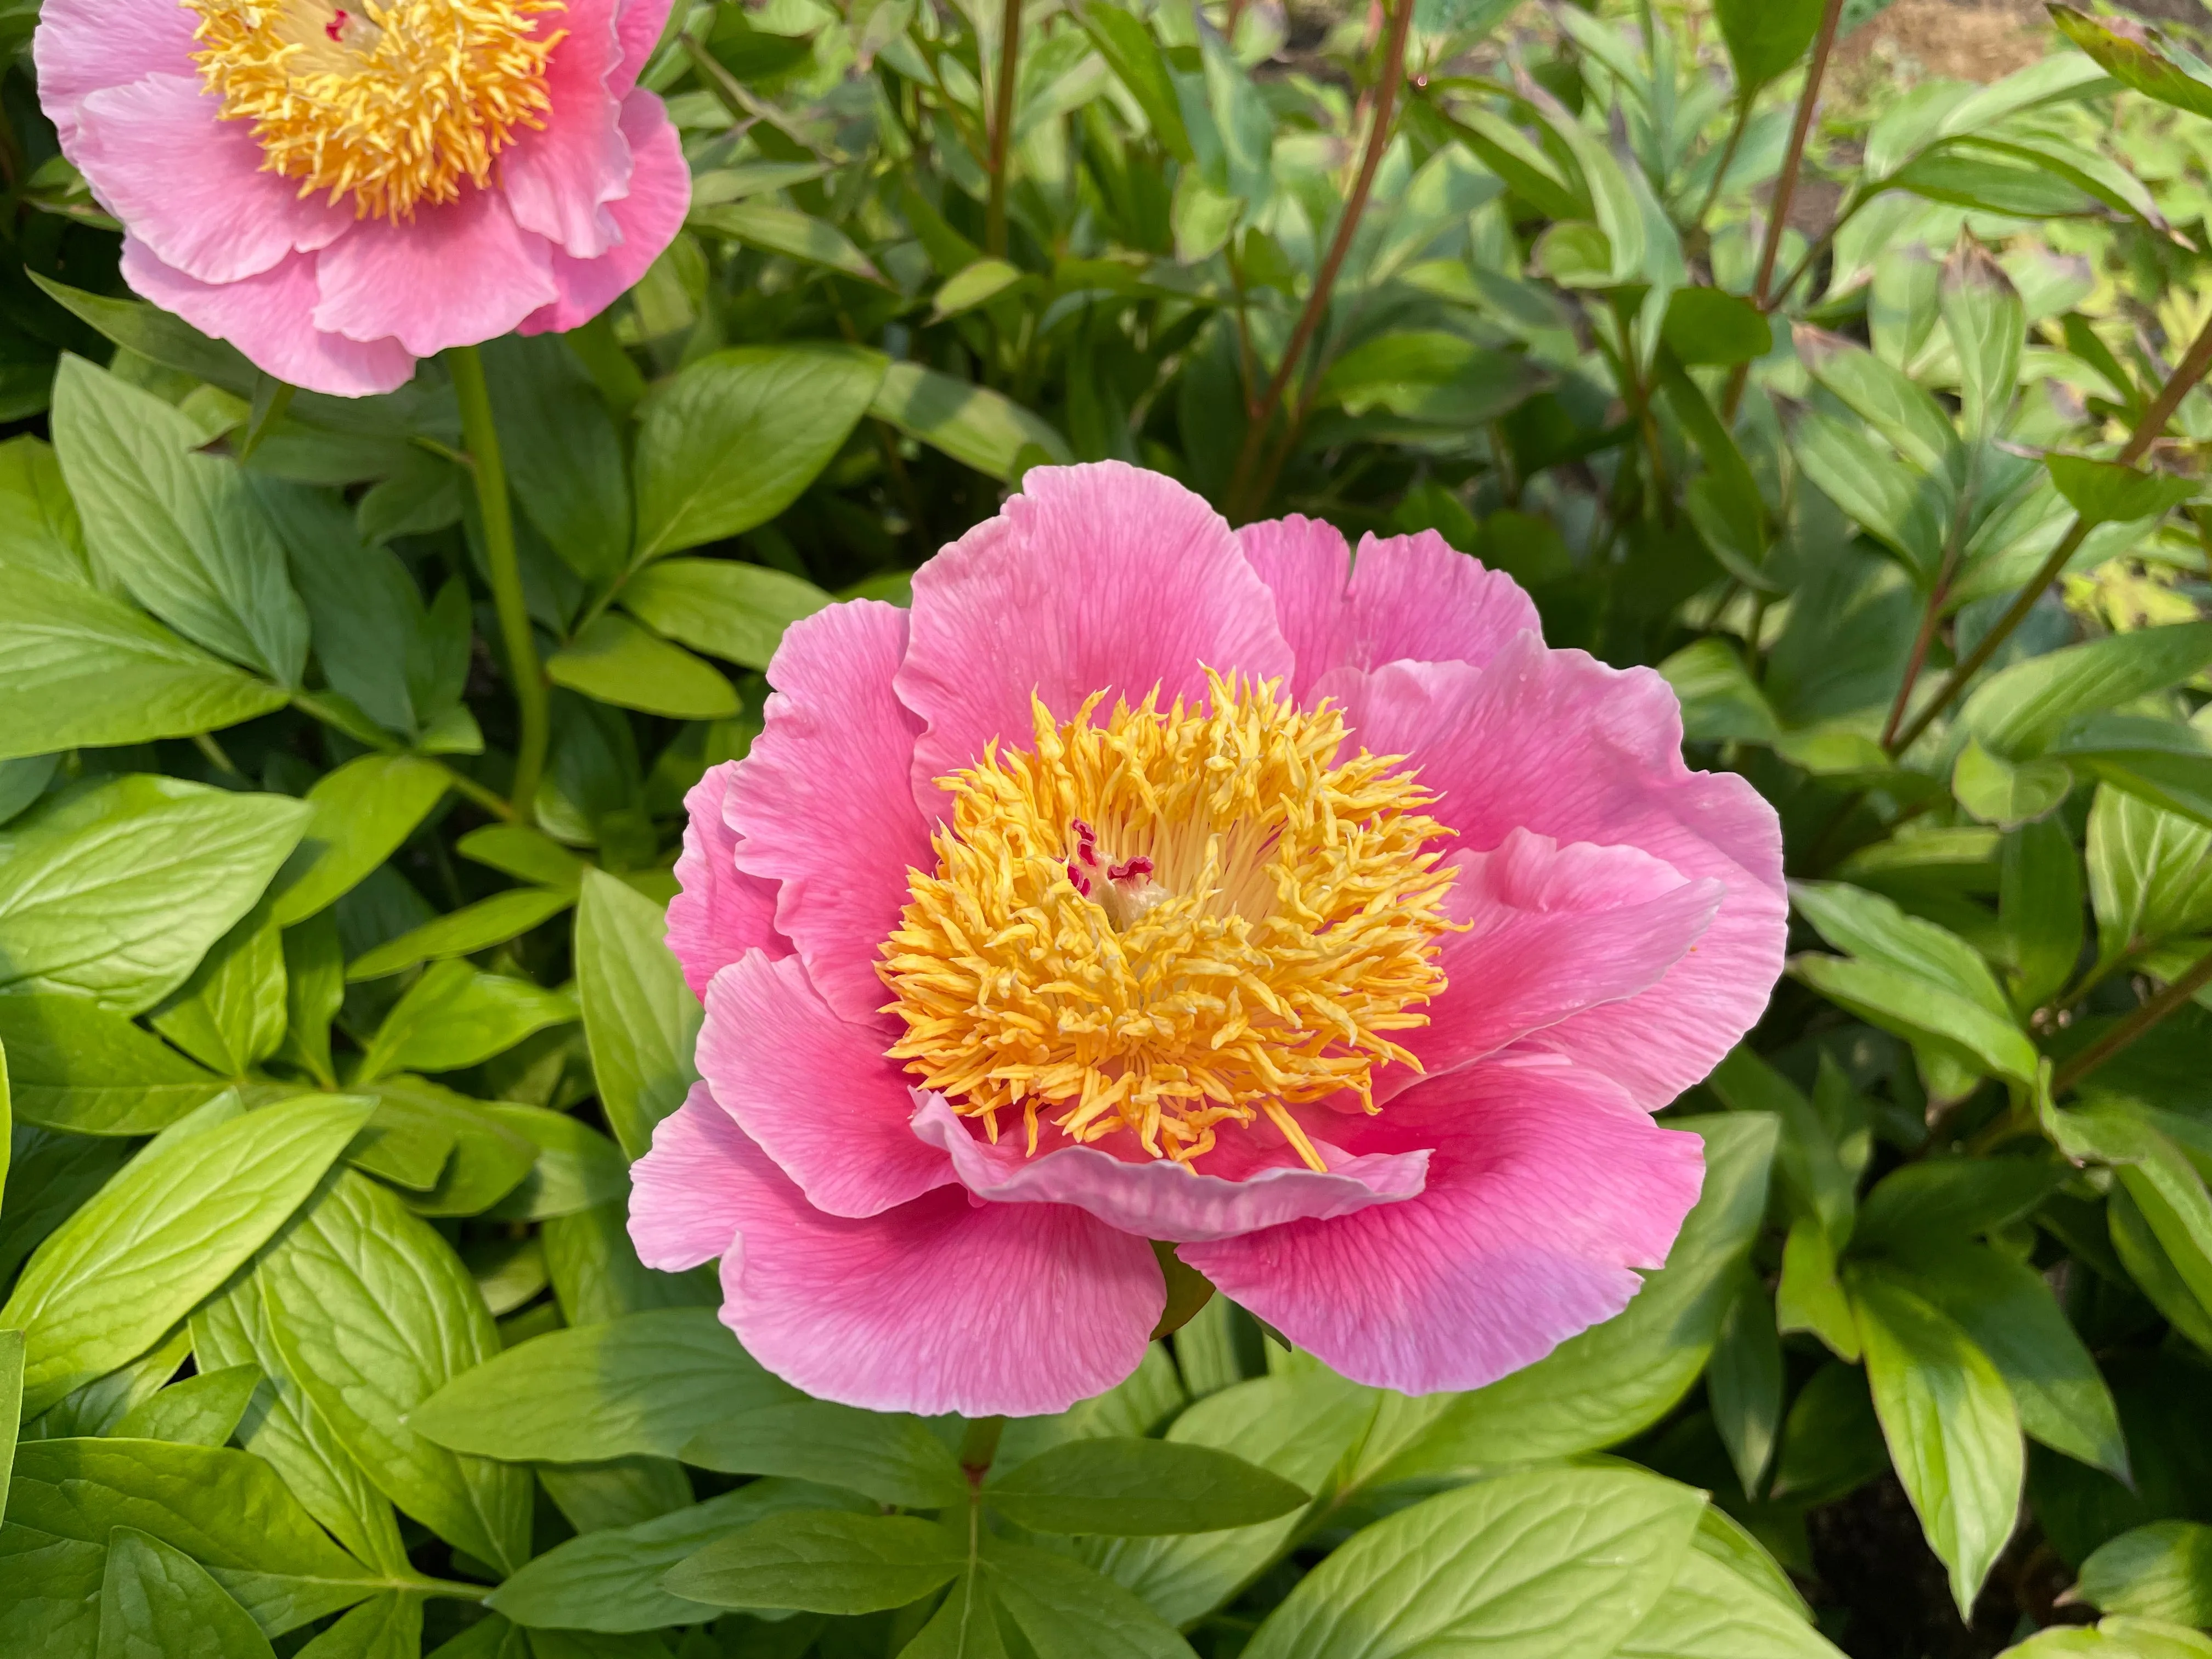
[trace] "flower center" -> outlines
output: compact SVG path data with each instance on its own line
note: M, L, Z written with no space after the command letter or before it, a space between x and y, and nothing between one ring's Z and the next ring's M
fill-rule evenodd
M1157 694L1096 722L1101 693L1062 726L1033 700L1034 749L988 749L979 764L938 781L955 797L950 823L935 833L936 872L915 872L900 927L884 945L881 973L907 1030L888 1053L998 1139L1000 1114L1019 1110L1034 1153L1040 1113L1079 1143L1127 1130L1148 1153L1189 1163L1215 1146L1215 1124L1270 1119L1311 1168L1326 1166L1287 1107L1352 1090L1372 1112L1371 1075L1378 1062L1419 1063L1385 1034L1427 1024L1419 1008L1445 985L1436 959L1452 873L1429 845L1450 832L1423 811L1435 799L1394 756L1335 759L1346 737L1341 713L1328 703L1301 710L1273 683L1235 684L1211 673L1210 707L1158 708Z
M343 8L317 0L182 0L199 15L195 57L204 91L222 99L221 118L251 120L268 170L301 180L300 195L326 190L332 203L350 193L361 216L408 219L419 204L454 200L465 181L485 185L493 158L525 129L540 128L550 101L544 83L547 57L566 32L537 33L539 15L564 9L561 0L356 0Z

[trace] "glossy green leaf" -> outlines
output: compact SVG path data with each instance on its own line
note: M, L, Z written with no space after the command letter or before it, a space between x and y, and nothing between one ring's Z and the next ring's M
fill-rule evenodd
M222 1091L225 1082L88 995L23 994L0 997L0 1048L4 1048L16 1119L80 1134L143 1135L164 1128Z
M829 268L866 282L889 287L880 270L841 230L828 222L769 200L755 198L735 201L695 209L688 221L693 226L724 234L766 251Z
M191 1558L145 1533L120 1525L110 1535L100 1597L99 1659L273 1659L273 1649L250 1614Z
M1745 298L1713 288L1692 287L1678 289L1669 300L1662 325L1662 340L1680 362L1692 366L1732 365L1755 361L1772 349L1772 330L1764 313ZM1738 10L1787 9L1763 7L1754 0L1751 5L1738 5ZM1803 9L1806 0L1788 0Z
M2125 17L2093 17L2070 5L2053 5L2048 8L2058 29L2106 70L2126 85L2162 102L2202 117L2212 117L2212 83L2172 59L2158 32Z
M2064 762L2045 757L2014 762L1992 753L1975 739L1969 739L1954 763L1951 781L1952 792L1960 805L1973 817L2008 830L2045 817L2063 804L2075 785L2075 775Z
M2043 751L2069 723L2179 684L2212 663L2212 623L2193 623L2143 629L2098 638L2017 662L1982 683L1967 699L1960 713L1961 722L1987 749L2002 757L2023 758Z
M1847 339L1802 324L1795 329L1795 347L1800 360L1817 381L1862 419L1920 471L1932 473L1942 470L1958 441L1948 417L1934 397L1898 368Z
M2154 517L2197 494L2197 481L2106 460L2064 454L2053 451L2043 456L2045 465L2061 495L2087 522L2094 524Z
M1758 1492L1778 1440L1782 1418L1784 1372L1774 1305L1764 1285L1750 1274L1745 1274L1723 1319L1707 1373L1707 1392L1716 1426L1746 1492Z
M801 1510L776 1515L711 1542L665 1574L660 1583L672 1594L713 1607L801 1610L837 1614L857 1614L904 1606L955 1578L967 1564L964 1540L946 1528L914 1518Z
M364 1083L401 1071L448 1072L465 1068L505 1051L533 1032L576 1018L575 1005L566 994L545 990L528 981L480 971L465 961L439 962L426 971L391 1010L368 1044L356 1077Z
M1074 459L1065 439L1048 422L1004 395L908 361L887 364L867 412L993 479L1011 483L1017 475L1018 457L1032 445L1052 461L1063 463Z
M322 776L308 792L307 804L313 812L305 836L279 878L272 911L278 926L289 927L315 915L353 888L397 850L443 796L450 776L438 763L408 756L373 754L360 757Z
M185 983L150 1012L149 1023L163 1036L221 1074L239 1079L277 1051L285 1036L289 1011L282 935L266 903L258 905L210 949Z
M620 1632L699 1621L710 1615L702 1606L660 1588L662 1575L713 1541L765 1518L790 1510L845 1508L865 1513L867 1506L857 1497L804 1481L769 1479L752 1482L697 1504L627 1527L595 1531L568 1540L537 1557L494 1591L487 1604L520 1626Z
M376 979L426 962L474 954L516 938L569 908L574 902L574 891L545 888L519 888L494 895L441 916L369 951L346 964L343 975L348 981Z
M486 342L483 349L487 382L516 503L563 562L586 580L611 579L623 568L631 542L631 505L622 442L613 420L580 358L558 335L510 336Z
M758 1367L708 1310L669 1308L534 1338L454 1378L416 1410L411 1422L417 1431L458 1451L514 1461L581 1462L642 1454L676 1456L695 1435L732 1415L798 1399L796 1392Z
M386 1188L346 1170L261 1259L258 1267L276 1351L314 1409L386 1498L459 1547L505 1572L528 1557L530 1486L527 1472L453 1453L423 1436L411 1419L417 1408L443 1384L498 1353L498 1338L472 1279L445 1241Z
M23 434L0 443L0 566L15 572L36 572L71 585L90 586L92 579L80 518L70 498L52 447L39 437Z
M0 991L76 993L91 995L117 1012L131 1015L152 1006L185 981L204 953L252 907L306 826L308 814L300 804L279 796L228 793L167 777L133 774L54 802L18 822L0 848Z
M586 874L578 914L575 949L577 994L604 1111L617 1140L633 1159L649 1150L653 1127L679 1107L696 1077L691 1054L703 1011L684 981L680 964L666 945L665 909L614 878L595 871Z
M1120 1585L1060 1555L994 1538L982 1547L986 1593L1042 1659L1193 1659L1191 1648L1174 1627Z
M1985 439L1999 431L2015 396L2026 315L2023 301L2003 270L1970 234L1964 234L1945 266L1939 287L1939 307L1960 365L1961 413L1969 436Z
M636 562L742 532L773 518L793 500L836 453L884 382L884 360L875 354L823 345L732 348L692 362L647 406L638 437Z
M599 1204L627 1199L629 1188L627 1161L613 1142L576 1116L517 1103L493 1102L483 1109L489 1118L535 1145L535 1154L526 1178L490 1212L495 1218L512 1221L537 1220L574 1213Z
M52 419L58 454L94 556L146 608L192 641L289 688L299 685L308 645L308 615L289 581L283 547L240 469L231 461L191 453L201 436L179 410L66 353L56 378Z
M1855 1276L1850 1285L1853 1306L1865 1343L1868 1376L1891 1456L1933 1551L1944 1562L1961 1617L1969 1616L1980 1587L2015 1525L2025 1464L2018 1415L2001 1373L1958 1324L1911 1291L1868 1273Z
M1139 16L1113 4L1085 5L1076 13L1076 18L1109 67L1142 110L1154 137L1169 155L1188 165L1196 159L1184 122L1172 78L1159 48Z
M752 668L765 669L788 626L831 603L831 596L805 580L771 568L723 559L672 558L659 562L635 575L621 592L623 606L660 635L696 649Z
M212 1103L154 1141L40 1247L0 1314L0 1326L26 1330L25 1410L33 1415L76 1387L137 1357L179 1322L278 1229L316 1185L368 1115L366 1103L341 1097L307 1097L224 1121L222 1102Z
M4 1425L4 1432L0 1432L0 1442L4 1442L5 1450L0 1452L0 1495L6 1492L20 1427L26 1345L25 1333L18 1329L0 1330L0 1425Z
M1816 1334L1839 1358L1856 1363L1861 1353L1860 1334L1838 1278L1837 1253L1831 1239L1814 1217L1805 1215L1792 1222L1784 1241L1782 1269L1775 1288L1775 1312L1780 1333L1803 1331Z
M1125 1535L1212 1531L1255 1525L1304 1507L1310 1494L1288 1481L1215 1448L1132 1437L1073 1440L1043 1452L991 1482L985 1492L988 1504L1018 1524L1034 1531Z
M889 1506L934 1509L962 1506L969 1497L967 1481L951 1455L918 1419L902 1413L878 1413L816 1400L761 1407L720 1419L689 1439L679 1454L686 1463L726 1473L795 1477L856 1492Z
M1708 1555L1694 1550L1686 1556L1675 1579L1638 1626L1613 1650L1613 1659L1840 1659L1840 1651L1821 1636L1789 1602L1761 1591Z
M574 895L580 885L586 861L538 830L518 823L495 823L469 831L454 844L460 854L523 880Z
M546 673L555 683L608 703L677 719L715 720L734 717L739 707L734 687L711 665L623 616L611 613L601 616L546 660Z
M2106 1612L2134 1615L2202 1628L2212 1625L2212 1526L2188 1521L2163 1521L2136 1528L2102 1545L2082 1563L2074 1595L2081 1601Z
M1715 13L1735 70L1740 96L1746 98L1796 64L1812 43L1821 15L1820 0L1717 0Z
M115 1425L113 1435L122 1438L152 1439L199 1445L222 1446L238 1427L263 1376L259 1365L249 1363L225 1367L201 1369L195 1376L167 1385L131 1409Z
M423 1599L420 1596L387 1591L346 1612L335 1623L300 1650L295 1659L418 1659L422 1649Z

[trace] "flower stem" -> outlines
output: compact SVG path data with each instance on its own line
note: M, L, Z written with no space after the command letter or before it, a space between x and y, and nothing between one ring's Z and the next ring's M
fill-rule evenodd
M1013 119L1022 15L1022 0L1004 0L998 69L989 138L986 250L992 257L1003 258L1007 247L1006 201L1008 166Z
M532 821L534 799L548 750L550 733L547 684L538 658L521 580L509 494L481 357L476 346L451 347L445 355L456 393L481 513L492 589L520 716L520 730L510 799L515 817L525 823Z

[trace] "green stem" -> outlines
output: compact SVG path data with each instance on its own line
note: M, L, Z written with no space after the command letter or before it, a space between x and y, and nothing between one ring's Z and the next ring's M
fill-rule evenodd
M521 579L508 489L480 354L475 345L450 348L445 356L458 400L480 507L492 588L520 715L520 729L510 799L515 817L526 823L532 820L534 799L544 764L550 739L548 684L540 664Z
M1719 198L1750 118L1753 100L1750 96L1739 97L1735 116L1726 138L1711 183L1691 222L1692 226L1701 228Z
M1014 118L1023 0L1005 0L988 149L988 191L986 222L986 250L992 257L1003 258L1007 248L1006 196L1012 131Z
M959 1463L972 1488L979 1488L994 1462L1006 1421L1003 1415L975 1419L968 1423L958 1455Z

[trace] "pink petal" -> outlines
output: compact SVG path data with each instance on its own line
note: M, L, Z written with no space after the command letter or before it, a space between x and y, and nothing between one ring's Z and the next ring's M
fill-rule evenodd
M1442 938L1439 957L1449 987L1430 1008L1431 1024L1400 1038L1431 1075L1467 1063L1586 1009L1636 995L1655 985L1705 934L1726 890L1717 879L1686 880L1674 868L1630 846L1560 845L1550 837L1515 828L1492 852L1459 852L1452 860L1460 871L1448 904L1453 919L1473 926ZM1377 1098L1413 1085L1420 1075L1400 1066L1377 1078Z
M325 252L317 266L320 300L313 314L316 327L362 341L392 337L416 356L428 356L453 345L474 344L505 333L558 293L550 273L551 248L544 238L519 227L499 191L466 187L453 202L419 208L411 222L368 220Z
M528 334L571 330L592 319L635 283L680 231L690 204L690 174L676 133L657 95L636 90L624 97L617 125L632 158L627 193L606 204L621 240L597 258L579 258L555 247L550 265L558 295L525 319L518 331Z
M1185 1242L1221 1239L1302 1218L1328 1218L1413 1197L1422 1190L1428 1156L1425 1150L1347 1158L1325 1175L1303 1166L1269 1168L1241 1181L1193 1171L1166 1158L1125 1162L1093 1146L1069 1146L1029 1158L1012 1136L994 1146L975 1137L940 1095L914 1091L921 1106L913 1115L913 1133L950 1153L960 1182L980 1198L1000 1203L1070 1205L1122 1231L1151 1239Z
M896 680L899 697L928 724L915 750L914 791L926 814L939 817L946 798L933 780L973 761L994 737L1029 746L1032 690L1063 720L1092 692L1105 690L1135 702L1158 686L1164 701L1206 695L1205 667L1261 677L1287 675L1292 665L1267 592L1243 556L1226 524L1203 500L1164 476L1113 462L1032 470L998 517L976 526L915 574L912 643Z
M815 1208L765 1154L747 1142L729 1174L738 1239L722 1260L723 1316L750 1353L771 1370L813 1395L872 1410L1026 1415L1055 1413L1120 1382L1139 1364L1165 1303L1164 1281L1148 1243L1064 1206L978 1204L958 1188L941 1189L865 1220L835 1217Z
M335 396L360 397L394 391L411 380L416 361L394 339L362 343L315 330L311 318L317 300L314 254L292 254L268 270L224 285L200 283L163 264L137 236L126 234L122 245L121 271L131 288L147 300L183 318L208 336L229 341L264 372L295 386Z
M684 968L686 982L703 1002L714 974L750 951L764 951L771 958L788 955L792 946L775 928L775 884L743 873L734 861L737 837L725 820L726 798L746 762L729 761L708 770L685 796L686 824L681 853L673 869L680 889L667 908L667 941Z
M697 1046L697 1063L719 1103L817 1208L846 1218L873 1216L956 1179L944 1152L922 1143L908 1125L915 1109L904 1072L884 1054L890 1039L879 1024L842 1021L823 1002L797 957L774 960L755 951L717 974L707 996L707 1014Z
M672 0L626 0L617 13L617 27L623 56L610 88L618 96L627 95L634 87L665 29Z
M56 128L64 152L75 162L78 107L88 94L104 88L122 86L149 76L193 77L195 71L190 56L196 47L194 15L172 0L50 0L40 10L32 46L40 102Z
M226 283L268 270L294 252L320 249L343 237L356 222L349 206L300 196L297 182L263 169L264 157L246 122L218 120L219 100L202 94L195 79L171 73L91 92L77 106L75 157L96 195L163 263L202 283ZM358 337L374 340L391 330Z
M609 88L623 51L617 32L617 0L569 0L556 25L566 33L548 59L545 85L551 102L542 130L526 131L499 157L499 180L517 223L577 258L597 258L620 240L621 232L603 204L626 193L630 169L629 149L618 127L620 95Z
M1481 669L1459 663L1396 663L1364 674L1338 670L1319 690L1345 699L1356 741L1375 752L1405 753L1443 798L1434 811L1471 850L1498 848L1516 828L1566 842L1633 847L1689 878L1720 881L1726 890L1711 927L1650 990L1571 1015L1523 1042L1601 1069L1652 1110L1704 1077L1760 1015L1780 970L1786 921L1778 818L1742 776L1689 772L1681 763L1680 708L1668 685L1651 669L1612 670L1580 652L1548 650L1533 635L1519 635Z
M1364 537L1355 562L1341 533L1327 523L1296 516L1246 526L1237 532L1243 550L1275 596L1279 623L1297 657L1291 690L1303 700L1323 674L1338 667L1369 668L1397 659L1460 660L1480 665L1522 630L1540 634L1540 622L1530 599L1511 579L1459 552L1432 531L1389 538Z
M696 1083L678 1110L655 1126L651 1149L630 1167L629 1235L642 1264L665 1272L682 1272L725 1255L736 1235L740 1212L734 1194L752 1148L731 1118L716 1105L705 1083Z
M1702 1184L1702 1146L1694 1135L1661 1128L1606 1079L1554 1062L1483 1064L1420 1085L1368 1122L1376 1144L1434 1146L1424 1194L1330 1221L1303 1221L1241 1237L1182 1247L1177 1254L1234 1300L1349 1378L1409 1394L1474 1389L1541 1358L1562 1340L1620 1312L1642 1285L1632 1268L1660 1267Z
M829 608L791 626L771 662L764 728L751 747L738 787L725 802L725 817L739 838L736 858L743 872L781 884L775 925L794 944L815 987L833 1010L848 1020L871 1022L890 998L876 971L879 947L896 927L908 896L908 867L936 868L926 826L907 788L918 724L893 692L893 675L906 648L908 613L880 601L854 601Z

